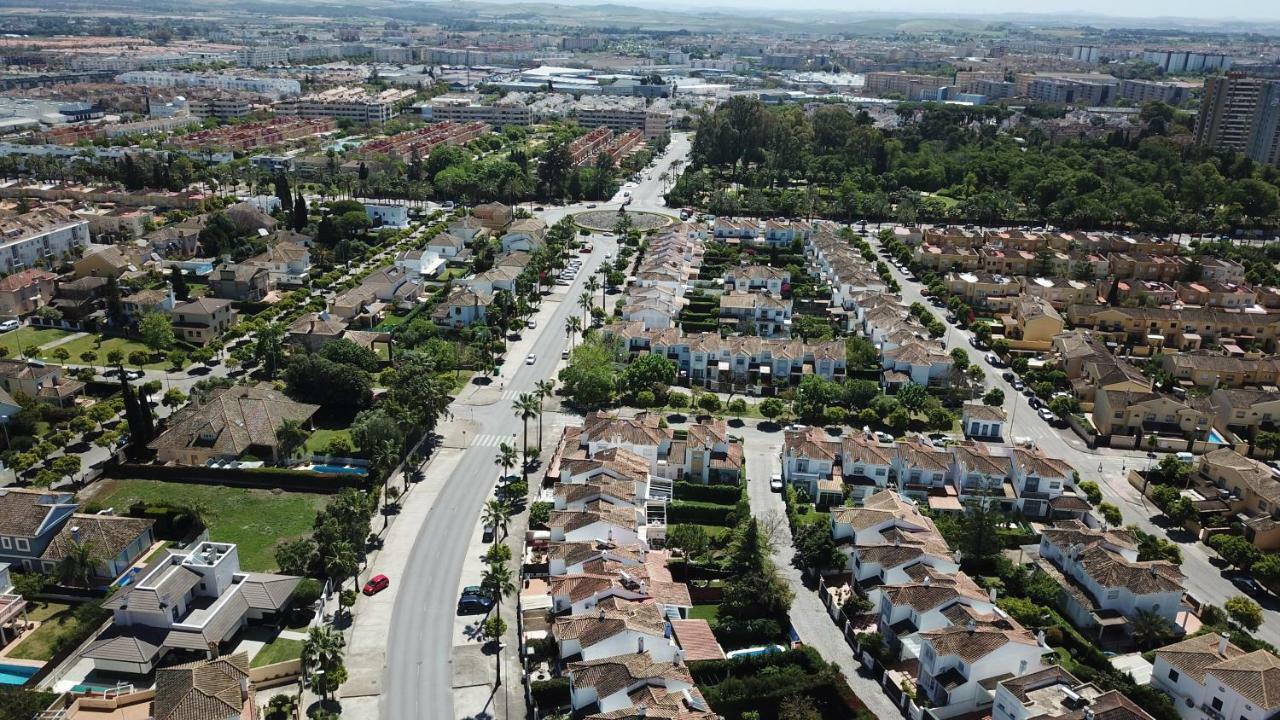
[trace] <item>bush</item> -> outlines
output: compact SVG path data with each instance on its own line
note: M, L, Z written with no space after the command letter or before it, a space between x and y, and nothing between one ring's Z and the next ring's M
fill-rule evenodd
M667 405L672 408L681 409L689 407L689 395L685 393L672 391L668 394L667 401Z
M552 502L539 501L532 504L529 511L529 524L531 529L548 529L550 513L554 505Z
M728 403L727 408L730 413L737 415L742 415L746 413L748 409L748 406L745 400L741 398L736 398Z
M688 524L711 525L731 527L735 524L735 507L712 503L692 501L673 500L668 507L667 520L669 524L683 523Z
M706 411L714 413L720 410L722 404L719 396L711 393L707 393L700 396L698 400L698 407Z
M540 711L547 712L568 704L570 700L569 680L567 676L541 681L534 681L530 684L530 688L534 703Z
M742 495L740 487L733 485L706 485L681 481L674 483L674 498L683 501L694 501L702 503L711 503L731 506L736 504L740 499Z
M320 582L313 578L303 578L296 587L293 598L293 604L297 607L308 607L321 597L322 589Z
M1079 488L1085 495L1091 504L1097 506L1102 500L1102 496L1099 485L1093 481L1086 481L1079 484Z

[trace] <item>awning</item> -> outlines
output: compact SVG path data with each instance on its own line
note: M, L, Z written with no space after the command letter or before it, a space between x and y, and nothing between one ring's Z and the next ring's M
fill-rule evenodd
M719 361L718 366L719 371L728 371L730 368L730 363L727 361Z
M761 365L758 370L760 374L771 374L771 366L767 365Z

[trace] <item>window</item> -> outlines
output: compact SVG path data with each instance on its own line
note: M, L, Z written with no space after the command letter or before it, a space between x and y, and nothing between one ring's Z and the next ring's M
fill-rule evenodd
M1223 701L1219 697L1214 697L1211 703L1211 707L1216 711L1221 711L1223 707Z
M1173 682L1177 683L1180 677L1180 673L1176 669L1170 668L1168 674L1168 679Z
M1108 590L1107 595L1107 599L1112 600L1117 599L1119 595L1119 589L1113 589L1112 590Z
M30 549L28 540L23 538L15 538L15 545L16 549L21 551L28 552Z
M7 549L11 549L11 542L9 537L0 537L0 548Z

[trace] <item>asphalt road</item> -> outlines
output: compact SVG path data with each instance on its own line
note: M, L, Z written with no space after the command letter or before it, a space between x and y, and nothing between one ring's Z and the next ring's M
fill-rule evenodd
M1122 511L1124 525L1133 525L1158 537L1170 537L1164 527L1151 520L1160 514L1126 479L1128 470L1145 467L1157 461L1148 458L1145 452L1102 448L1090 450L1085 442L1069 429L1057 429L1046 423L1028 404L1027 399L1000 376L1006 368L995 368L984 361L985 351L977 350L969 342L971 335L946 321L944 309L928 307L949 330L943 338L948 350L959 347L967 350L971 360L987 371L986 387L1003 389L1005 396L1004 408L1008 417L1008 435L1030 438L1048 455L1066 460L1078 471L1083 481L1092 480L1098 483L1105 501L1115 505ZM1179 545L1183 559L1181 568L1186 576L1185 589L1198 600L1220 606L1228 599L1243 594L1223 575L1216 554L1180 530L1171 539ZM1264 608L1264 623L1254 635L1273 644L1280 644L1280 600L1269 598L1256 598ZM909 280L891 264L890 269L901 285L902 302L907 305L917 301L928 305L921 283ZM870 231L867 238L875 250L880 251L880 243Z
M480 405L479 394L470 408L454 403L452 423L465 423L467 441L460 459L426 517L415 540L396 597L387 652L381 716L392 720L455 717L451 655L456 643L454 613L461 574L482 505L491 495L499 472L493 462L497 454L496 440L508 441L523 428L511 409L513 396L533 390L535 382L552 377L559 369L561 351L569 346L564 324L571 313L581 313L576 301L586 281L603 263L605 254L617 254L616 239L593 236L594 252L583 257L583 267L571 287L557 286L554 293L562 300L536 330L524 330L524 338L509 355L499 379L499 400ZM675 158L684 158L689 146L687 135L676 136L659 166L651 171L651 179L631 188L633 210L662 210L659 174ZM550 225L568 214L584 211L586 206L549 207L541 215ZM528 353L536 356L533 365L524 364ZM602 204L600 209L619 206L616 201ZM554 296L543 302L555 302Z

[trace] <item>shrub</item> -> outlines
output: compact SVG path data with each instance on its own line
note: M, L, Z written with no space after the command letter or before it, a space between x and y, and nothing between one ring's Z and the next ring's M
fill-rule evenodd
M1093 481L1086 481L1080 483L1078 487L1083 492L1090 503L1096 506L1101 502L1102 496L1099 485Z
M730 527L734 525L735 507L705 502L674 500L669 504L667 520L669 524L683 523L692 524L725 526Z
M687 408L689 405L689 395L685 393L672 391L668 394L667 401L667 405L672 408L679 409Z
M554 505L552 502L539 501L532 504L529 511L529 524L531 529L548 529L550 513Z
M698 406L702 409L708 412L718 412L721 408L721 402L720 397L712 393L707 393L700 396L698 400Z
M737 415L742 415L747 412L748 406L745 400L741 398L736 398L728 403L727 408L730 413Z
M568 676L548 680L534 681L530 684L530 688L534 703L541 709L548 711L566 705L570 702L570 693Z
M692 501L733 506L741 499L742 491L737 485L704 485L699 483L683 482L675 482L674 487L674 497L681 501Z
M322 593L322 588L318 580L311 578L303 578L296 587L293 599L293 604L298 607L305 607L309 606L319 599Z

